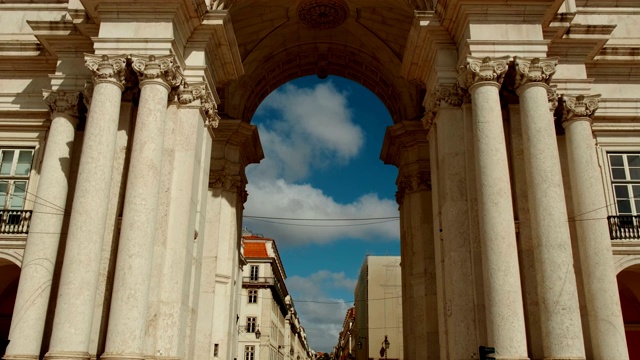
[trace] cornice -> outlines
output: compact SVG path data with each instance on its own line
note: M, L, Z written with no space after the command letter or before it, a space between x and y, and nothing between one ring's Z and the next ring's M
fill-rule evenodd
M419 121L403 121L391 126L387 127L381 151L380 158L385 164L392 165L399 167L406 164L410 160L407 154L408 150L413 149L417 151L422 147L423 149L427 146L428 142L427 138L428 132ZM424 160L428 160L428 151L427 156Z
M85 53L90 53L94 52L93 43L90 38L81 33L76 27L73 20L69 19L60 21L37 21L27 20L27 24L31 27L34 35L46 50L54 56L81 56Z

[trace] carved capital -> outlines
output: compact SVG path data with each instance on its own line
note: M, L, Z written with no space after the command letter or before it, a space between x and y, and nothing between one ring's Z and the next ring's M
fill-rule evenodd
M203 84L189 84L184 80L176 92L178 102L182 105L187 105L192 103L196 101L200 101L202 103L207 94L206 86Z
M602 95L588 95L587 96L581 95L576 96L564 95L562 96L563 108L563 122L574 120L580 118L587 118L591 120L599 106L599 99Z
M516 79L516 88L526 84L535 82L542 83L549 85L552 77L555 73L558 62L558 58L538 58L528 59L517 57L515 57Z
M219 124L220 118L218 114L217 106L215 102L211 93L207 92L201 101L202 103L202 108L204 112L206 117L205 121L205 125L210 128L217 128Z
M93 72L93 81L95 85L102 83L110 83L116 85L122 89L123 91L126 83L126 71L127 55L123 55L113 56L105 55L85 54L85 66Z
M216 174L209 176L209 188L215 189L219 189L227 192L235 193L243 204L245 203L248 197L248 193L246 190L246 181L239 176L230 175L226 174Z
M558 105L558 95L556 90L555 87L547 87L547 97L549 104L549 108L551 112L554 112Z
M508 56L497 58L486 57L482 58L468 56L466 62L466 66L460 67L461 71L458 81L460 86L467 89L476 83L488 81L501 84L507 71L508 67L507 63L510 57Z
M431 176L430 171L425 171L404 175L397 180L397 185L398 189L396 193L396 199L397 203L401 205L403 201L405 196L412 193L424 191L432 191Z
M171 88L178 86L181 84L183 78L182 71L179 64L176 64L173 55L156 56L155 55L143 56L132 55L132 67L137 74L141 82L149 80L154 80L163 82Z
M433 122L439 109L443 103L449 106L453 106L458 107L462 105L464 99L464 95L463 91L457 83L451 86L439 86L429 94L425 102L425 114L422 120L425 129L430 129Z
M43 96L44 100L49 107L52 113L56 113L67 114L76 117L78 116L78 108L79 92L67 92L60 90L59 91L43 90Z
M94 83L92 82L87 81L85 84L84 88L82 90L83 98L83 102L86 107L89 108L91 103L92 98L94 89Z

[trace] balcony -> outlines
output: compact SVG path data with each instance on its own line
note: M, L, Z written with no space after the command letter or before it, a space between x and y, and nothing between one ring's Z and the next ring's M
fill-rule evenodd
M611 240L640 240L640 215L618 215L616 216L608 216L608 220L610 236Z
M32 212L31 210L12 210L4 209L0 211L0 234L27 234L29 229Z
M274 290L280 298L280 301L283 305L286 295L281 286L280 282L274 277L243 277L243 287L268 287Z

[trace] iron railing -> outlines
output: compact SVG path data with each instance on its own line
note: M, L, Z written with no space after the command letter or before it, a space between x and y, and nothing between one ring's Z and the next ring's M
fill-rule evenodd
M640 240L640 215L617 215L615 216L608 216L608 220L610 236L611 240Z
M32 211L30 210L12 210L4 209L0 211L0 234L27 234L28 232L31 219Z

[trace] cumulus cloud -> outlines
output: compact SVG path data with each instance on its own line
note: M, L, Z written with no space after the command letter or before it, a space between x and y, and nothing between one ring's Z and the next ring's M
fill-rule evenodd
M250 196L244 213L258 216L303 219L354 219L391 217L397 215L397 205L394 199L381 199L375 194L365 194L350 204L342 204L327 196L320 190L306 184L292 184L279 179L272 181L257 181L246 186ZM245 218L245 224L252 229L260 229L260 232L278 240L278 244L315 243L327 243L342 238L349 238L370 240L375 239L382 240L397 239L399 230L399 224L397 220L389 220L385 219L361 221L321 221L266 220Z
M315 219L355 219L397 216L397 205L394 200L381 198L376 194L364 194L351 203L340 203L320 190L304 182L314 170L330 165L337 166L345 165L361 151L365 138L363 130L353 122L351 111L348 106L348 93L337 90L330 81L311 88L300 88L293 85L286 85L269 95L256 114L265 121L257 124L265 157L259 165L247 168L249 198L246 204L244 213L255 216ZM278 240L279 244L304 243L327 243L341 238L374 239L397 239L399 226L397 221L374 220L357 222L351 221L320 222L298 221L279 221L244 218L245 225Z
M337 343L337 337L342 328L342 324L347 310L352 306L352 299L346 300L328 296L327 293L334 290L347 290L352 293L356 283L356 279L348 279L343 272L336 273L326 270L321 270L307 277L293 276L286 280L287 287L292 295L295 306L306 332L312 348L317 351L329 352ZM309 302L303 300L313 300Z
M352 114L347 104L347 93L338 91L331 82L317 84L314 88L299 88L293 85L286 85L269 95L261 105L258 111L258 115L265 115L269 109L279 116L274 119L269 119L258 126L265 158L256 172L265 171L260 175L272 178L280 176L289 182L304 179L308 175L311 165L321 168L335 163L344 164L358 154L364 142L364 131L352 121Z

